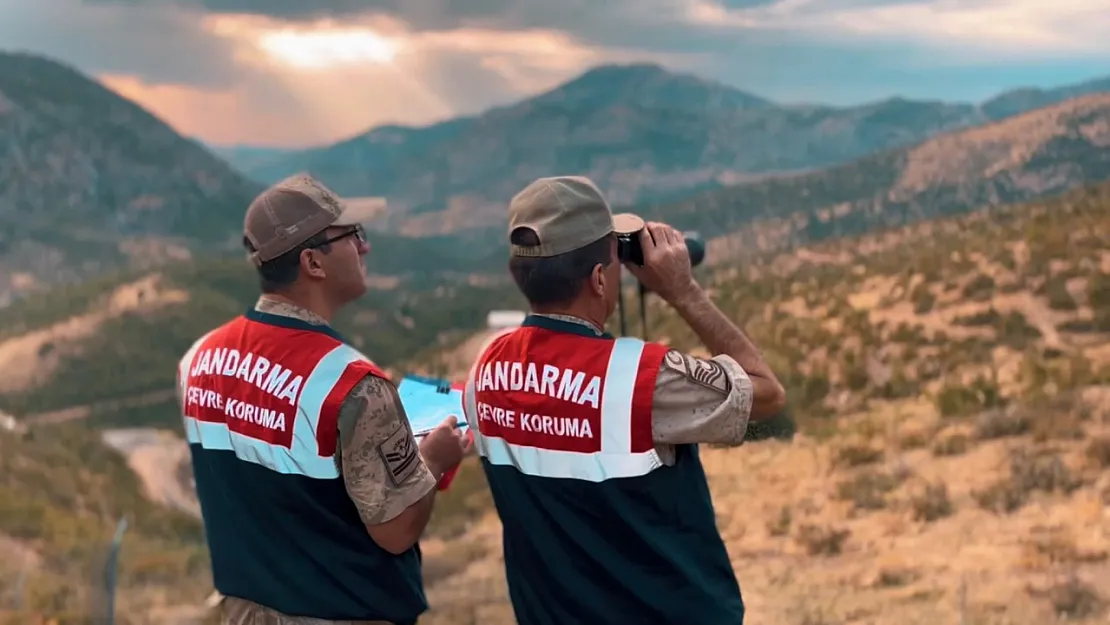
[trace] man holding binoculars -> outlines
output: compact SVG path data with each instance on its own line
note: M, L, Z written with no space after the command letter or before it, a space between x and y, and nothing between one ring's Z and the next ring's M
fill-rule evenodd
M521 625L638 623L697 625L742 623L745 606L725 547L718 533L711 498L698 453L698 443L742 444L748 422L775 416L784 406L784 389L746 335L720 311L694 279L685 237L672 227L627 214L614 216L599 189L587 178L570 176L538 179L514 197L509 206L510 271L532 310L520 328L491 339L471 368L465 391L465 410L502 524L507 580L516 618ZM613 337L602 329L618 305L622 263L650 290L666 300L715 355L704 360L635 337Z

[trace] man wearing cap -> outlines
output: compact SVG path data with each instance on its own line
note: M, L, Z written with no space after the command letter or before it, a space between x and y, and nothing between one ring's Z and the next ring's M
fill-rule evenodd
M440 476L459 463L470 443L455 429L453 416L417 445L393 383L381 369L351 346L329 325L336 311L367 292L363 257L369 249L360 224L368 219L375 206L350 207L314 179L298 174L262 192L246 210L243 242L258 272L262 295L249 311L199 338L179 362L177 385L209 547L216 590L224 596L224 624L410 624L426 609L417 541L428 520Z
M695 281L683 235L667 225L644 222L634 215L614 215L597 187L585 177L559 177L538 179L513 198L509 206L510 272L532 309L520 328L492 339L476 359L465 386L465 410L502 524L507 581L516 619L522 625L650 623L654 625L734 625L743 622L745 604L718 529L698 449L698 443L741 445L748 422L776 415L785 404L783 388L746 335L724 316ZM609 336L602 328L616 308L621 271L615 232L638 232L645 265L628 267L645 285L668 302L716 356L704 359L634 338Z

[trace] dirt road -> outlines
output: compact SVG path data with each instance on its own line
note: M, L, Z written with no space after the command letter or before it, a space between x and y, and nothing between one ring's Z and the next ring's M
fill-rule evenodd
M182 469L189 463L188 446L184 440L170 431L148 428L105 430L101 435L105 443L121 452L127 459L129 465L143 483L146 495L150 500L173 507L199 518L200 512L191 478L191 472Z

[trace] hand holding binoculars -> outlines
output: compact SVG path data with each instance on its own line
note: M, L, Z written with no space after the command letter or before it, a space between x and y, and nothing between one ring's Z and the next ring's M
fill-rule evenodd
M628 263L640 267L644 266L644 254L641 241L641 232L646 231L654 242L654 237L642 218L636 215L628 213L614 215L614 229L618 244L618 258L621 263ZM691 267L696 267L704 261L706 250L705 245L697 231L682 232L690 260ZM641 283L641 292L650 291Z
M646 295L654 290L645 281L661 291L690 279L690 271L704 260L706 248L697 232L679 233L668 226L657 225L650 227L638 216L628 213L613 216L614 229L618 246L617 252L619 261L628 266L639 282L641 328L643 339L647 339ZM620 326L622 335L626 334L626 323L624 311L623 291L618 290L618 308L620 312ZM644 245L652 245L648 258L653 266L645 266ZM676 235L681 235L686 249L683 255ZM688 256L689 267L683 267L681 256ZM659 236L665 236L667 241L658 241Z

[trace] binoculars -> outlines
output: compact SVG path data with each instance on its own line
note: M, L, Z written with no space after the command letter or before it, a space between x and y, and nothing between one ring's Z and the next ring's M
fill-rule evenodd
M625 213L613 216L615 234L618 245L617 253L620 262L644 266L644 259L640 236L646 226L642 218L630 213ZM683 232L692 267L696 267L704 261L707 248L697 232ZM641 326L644 340L647 340L646 295L651 291L641 282L639 286ZM627 330L624 308L624 300L623 291L619 291L618 302L621 335L625 335Z
M614 215L614 223L618 245L618 258L623 263L631 263L641 267L644 265L643 252L640 240L640 232L644 230L645 224L639 216L629 214ZM705 259L706 247L698 232L683 232L692 267L698 267Z

